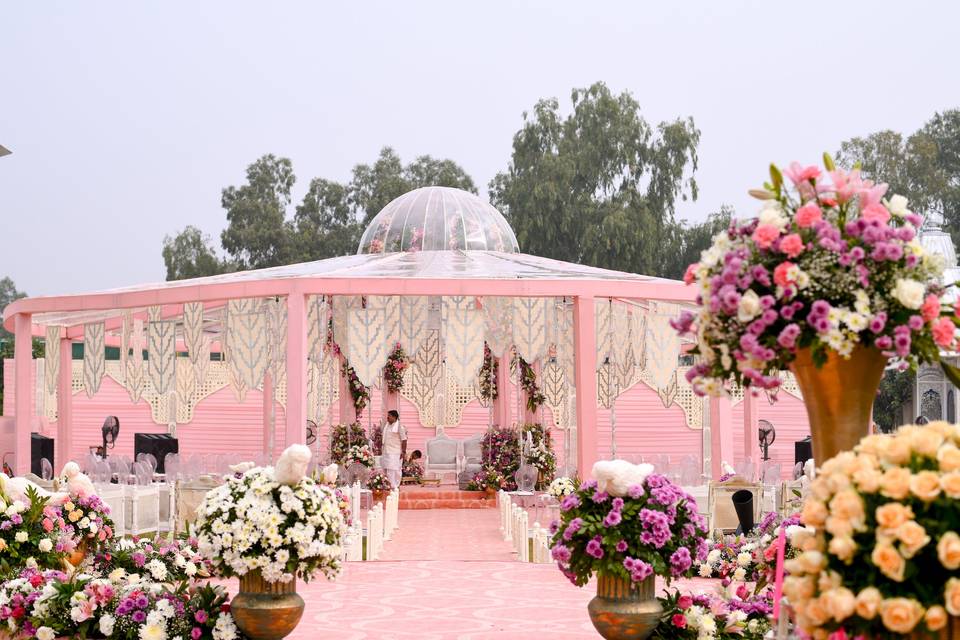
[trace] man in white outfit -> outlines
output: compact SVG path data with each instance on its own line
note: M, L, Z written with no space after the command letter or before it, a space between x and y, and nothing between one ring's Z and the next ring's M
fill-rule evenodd
M405 457L407 442L407 430L399 423L399 413L395 410L389 410L387 416L387 423L383 426L381 465L393 487L399 488L402 476L402 461Z

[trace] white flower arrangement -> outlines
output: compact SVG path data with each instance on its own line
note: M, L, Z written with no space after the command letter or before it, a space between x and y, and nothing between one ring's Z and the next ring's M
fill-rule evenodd
M571 478L567 477L558 477L552 481L547 490L548 494L558 500L563 498L576 492L576 486Z
M272 466L247 470L242 476L228 478L225 484L209 492L198 510L197 528L200 553L210 561L214 573L224 577L241 576L258 569L267 582L287 582L298 576L307 582L319 572L330 580L340 572L343 549L341 544L345 523L334 490L303 476L294 485L277 482Z

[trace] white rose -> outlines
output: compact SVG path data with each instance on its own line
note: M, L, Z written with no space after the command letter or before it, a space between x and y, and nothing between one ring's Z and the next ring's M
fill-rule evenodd
M895 193L890 199L887 205L889 212L894 216L901 217L909 213L908 206L908 199L904 196Z
M746 577L746 570L742 567L738 567L735 571L733 575L733 579L739 581L743 581Z
M753 290L748 290L741 298L739 304L737 317L740 322L748 322L758 315L762 309L759 297Z
M892 294L903 306L909 309L918 309L922 306L925 292L925 288L922 283L914 280L901 278L897 280Z
M38 547L41 552L46 553L50 552L53 548L53 544L51 540L46 537L39 542Z
M115 622L115 618L109 614L105 614L100 617L99 627L102 634L109 637L113 634Z
M761 210L758 217L758 221L760 225L770 225L776 227L779 231L783 232L788 224L788 219L784 216L782 207L778 201L774 200L769 200L764 202L764 206Z
M28 533L25 531L20 531L15 534L15 540L19 543L23 543L27 542L28 538Z
M42 626L36 630L36 636L38 640L54 640L55 636L55 631L51 628L46 626Z

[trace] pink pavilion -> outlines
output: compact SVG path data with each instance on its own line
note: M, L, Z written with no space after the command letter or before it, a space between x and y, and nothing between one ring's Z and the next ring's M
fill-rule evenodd
M398 408L416 449L439 431L461 439L484 431L488 426L540 422L554 429L560 464L585 476L598 458L659 456L661 462L695 457L705 476L719 476L721 461L758 460L757 427L762 418L776 425L777 439L769 454L790 473L794 441L808 435L806 413L789 375L777 403L736 393L729 398L705 399L695 396L683 376L691 358L668 323L696 294L681 282L590 267L522 254L512 231L501 213L475 195L449 188L430 187L409 192L388 204L366 228L357 254L294 265L80 294L20 299L4 310L3 325L16 334L15 359L5 363L4 417L0 419L0 454L18 475L30 470L31 431L55 437L55 469L99 444L104 416L117 415L122 427L115 451L132 455L134 433L177 433L181 453L274 454L289 444L308 442L308 420L328 434L330 425L354 422L357 416L341 366L345 359L370 391L370 402L359 421L365 426L379 422L387 408ZM546 401L536 413L527 410L523 391L509 365L513 352L532 364ZM386 393L380 370L398 342L411 358L400 394ZM499 359L497 400L484 403L477 380L485 342ZM31 336L45 339L45 356L31 359ZM325 348L329 328L342 356ZM324 437L310 434L321 457ZM74 359L75 343L83 343L83 359Z

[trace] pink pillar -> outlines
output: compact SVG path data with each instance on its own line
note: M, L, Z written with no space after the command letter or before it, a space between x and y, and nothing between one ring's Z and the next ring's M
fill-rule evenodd
M306 440L307 400L307 329L305 296L301 293L294 291L287 296L286 381L287 387L285 446L303 444Z
M523 393L524 417L523 419L525 424L532 424L538 422L538 412L529 410L527 403L527 394ZM540 360L530 364L530 365L537 379L538 383L540 383L541 366Z
M274 405L274 393L272 377L269 370L264 373L262 397L263 398L262 407L263 414L262 419L262 448L263 452L272 458L275 452L275 444L273 436L275 433L275 424L271 426L271 415Z
M68 339L60 339L60 346L59 377L58 381L57 406L58 417L54 469L58 472L71 459L72 453L73 408L72 399L72 341Z
M579 296L574 299L574 327L575 383L577 396L576 409L578 468L580 478L585 480L590 477L593 465L597 458L597 403L595 322L593 297Z
M711 465L712 479L717 480L724 474L721 465L723 461L733 464L732 456L733 452L733 430L732 409L729 397L710 397L711 458Z
M509 427L512 422L509 393L509 389L510 349L507 349L503 355L498 359L498 366L496 380L498 392L498 396L494 403L494 414L493 421L495 425L502 427Z
M755 469L759 472L759 463L760 459L759 444L758 440L759 436L759 415L757 403L757 399L749 389L745 391L744 402L743 424L744 444L744 459L748 459L754 462Z
M387 387L385 377L381 382L381 390L382 406L384 417L389 410L398 410L399 406L399 393L388 391Z
M345 376L341 374L338 376L339 384L339 419L341 424L348 425L357 421L357 416L352 396L349 389L349 385ZM343 360L341 357L341 368Z
M15 316L15 348L14 355L15 395L14 402L15 436L14 453L15 451L14 474L21 476L29 472L31 464L31 429L32 417L31 402L34 396L32 389L32 338L31 315L22 313Z

